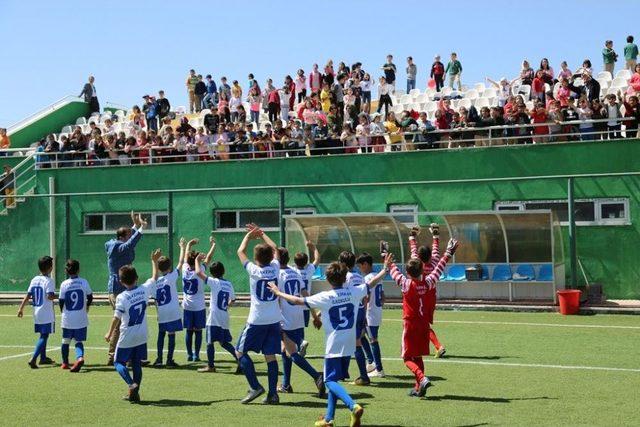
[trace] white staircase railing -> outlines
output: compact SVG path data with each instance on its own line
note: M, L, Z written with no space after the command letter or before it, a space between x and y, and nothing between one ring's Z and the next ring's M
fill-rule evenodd
M50 113L71 102L76 101L83 101L83 99L72 95L68 95L47 106L35 113L13 124L7 128L7 132L9 136L18 131L33 123L38 120Z

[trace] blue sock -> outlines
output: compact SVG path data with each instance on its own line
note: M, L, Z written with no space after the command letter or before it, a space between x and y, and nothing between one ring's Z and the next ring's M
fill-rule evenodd
M191 359L193 355L193 335L194 331L190 330L187 330L185 336L185 341L187 354L189 359Z
M131 367L132 367L133 377L133 382L140 386L142 378L142 368L141 361L138 359L134 360L132 360Z
M203 335L202 330L197 330L193 333L195 333L195 349L194 356L199 359L199 355L201 348L203 339Z
M291 358L296 365L302 369L315 380L319 375L319 374L310 364L307 360L298 353L291 354Z
M207 349L207 356L208 366L212 368L214 367L215 359L215 349L213 344L211 343L212 344L207 344L206 351Z
M172 333L173 334L168 334L168 347L167 360L173 360L174 351L175 349L176 339L176 335Z
M379 372L383 370L382 363L381 355L380 346L378 341L371 343L372 350L376 368Z
M355 358L358 366L360 377L360 378L364 379L368 379L368 374L366 368L366 362L363 350L361 346L357 346L355 352Z
M165 335L166 334L163 330L158 332L157 343L157 359L161 361L163 360L163 354Z
M361 341L362 347L365 353L366 357L368 363L373 363L375 359L372 350L370 343L364 334L361 339Z
M84 346L82 342L76 342L75 345L75 349L76 359L83 358L84 356Z
M117 362L115 364L115 368L116 370L128 385L129 385L133 384L133 380L130 375L126 366L127 365Z
M69 351L70 345L68 344L63 343L61 346L61 350L62 358L63 363L68 365L69 363Z
M251 388L254 390L261 388L261 386L258 380L255 372L255 368L252 360L247 354L243 354L239 361L244 373Z
M237 362L237 357L235 348L234 347L230 342L225 342L227 343L221 343L221 347L228 351L233 357Z
M278 369L278 365L276 360L269 362L267 364L269 394L272 395L277 393Z
M283 374L282 381L282 385L285 387L290 385L291 372L292 364L292 359L287 355L283 351L282 356Z
M325 416L325 420L328 422L332 421L335 417L335 413L337 401L337 398L335 394L330 390L329 389L327 400L327 411Z
M42 350L41 348L40 359L41 361L47 358L46 349L47 351L47 343L49 334L42 334L41 337L43 337L43 341L44 339Z
M342 400L349 409L349 410L353 410L353 408L356 402L354 401L343 386L337 382L329 381L325 385L338 399Z
M46 340L47 334L40 334L40 336L36 343L36 344L33 355L32 360L36 360L40 355L41 361L44 357L42 356L44 353L43 349L46 348Z

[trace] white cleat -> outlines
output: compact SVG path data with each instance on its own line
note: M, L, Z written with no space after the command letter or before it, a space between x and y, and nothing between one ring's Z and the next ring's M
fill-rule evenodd
M299 351L298 351L301 356L304 357L306 356L307 349L309 345L309 342L305 340L300 344Z
M376 366L375 363L368 363L366 367L367 373L370 373L376 370Z
M383 370L381 370L379 371L374 369L374 371L369 373L369 377L385 378L385 374Z

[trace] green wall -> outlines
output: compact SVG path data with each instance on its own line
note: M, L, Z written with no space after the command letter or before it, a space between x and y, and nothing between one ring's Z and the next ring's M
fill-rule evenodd
M637 142L620 142L486 148L448 151L374 154L369 155L179 164L122 167L46 170L38 171L38 191L46 194L49 176L56 178L56 193L109 191L164 190L278 185L323 184L317 188L285 189L285 207L315 207L318 213L386 212L389 204L418 204L423 211L492 210L495 200L566 199L567 179L559 179L490 182L343 187L337 184L457 179L627 172L636 172L640 146ZM576 178L576 197L629 197L632 225L578 227L577 238L579 255L590 281L602 283L608 298L640 298L640 270L633 249L640 243L639 216L640 177ZM110 235L82 235L82 216L88 212L168 210L169 194L164 191L153 195L68 196L69 217L67 222L65 197L59 197L56 207L58 266L61 267L66 251L81 261L83 272L97 291L106 289L106 274L104 244ZM3 230L8 223L14 232L1 234L0 290L24 289L32 273L34 260L48 248L48 202L38 199L22 206L9 218L0 218ZM174 257L177 257L178 236L201 238L199 249L205 251L208 235L214 228L214 211L224 209L278 208L279 195L278 189L250 190L231 190L173 193ZM247 282L235 255L242 233L218 232L219 252L215 258L224 262L230 278L239 290L246 290ZM137 265L143 278L149 274L148 254L157 246L168 252L169 235L163 234L147 234L138 246ZM24 254L24 261L3 254L5 245L11 245ZM270 233L277 240L278 232Z

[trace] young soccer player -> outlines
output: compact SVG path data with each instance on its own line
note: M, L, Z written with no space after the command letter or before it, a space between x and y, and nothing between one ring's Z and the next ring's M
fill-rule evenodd
M27 293L21 302L17 315L21 319L23 316L24 305L31 299L33 308L34 326L35 333L40 334L33 355L27 364L33 369L38 369L37 360L39 356L39 365L48 365L55 362L46 356L46 348L49 335L55 331L55 317L53 307L53 302L56 298L55 293L55 285L50 276L53 266L53 258L49 256L44 256L38 260L38 267L41 274L33 278L28 288Z
M179 367L174 358L176 333L183 330L182 315L178 296L176 283L179 277L179 273L182 268L186 251L186 241L182 237L179 242L180 251L178 265L172 270L172 264L170 259L162 254L159 249L153 252L152 257L152 266L153 272L152 279L155 283L155 293L153 297L156 303L158 327L157 350L157 357L153 364L154 367L163 367L163 355L165 336L168 335L168 349L165 367Z
M302 306L293 304L280 299L280 306L282 313L282 347L283 375L281 384L277 392L288 393L294 393L290 382L292 363L294 363L303 370L313 379L321 398L326 393L322 375L315 370L299 351L304 338L304 310ZM278 248L280 267L277 284L284 293L300 297L304 294L304 283L301 275L288 265L290 259L288 250L282 246ZM314 311L314 324L320 321Z
M206 325L206 308L204 286L204 281L195 274L195 264L198 252L190 250L193 246L198 243L198 239L192 239L187 243L186 250L186 258L187 264L182 266L183 296L182 307L184 311L184 327L187 331L185 339L187 352L187 360L196 362L200 360L199 355L202 343L202 331ZM205 258L203 269L205 269L211 258L215 249L215 240L210 236L210 249Z
M279 398L277 392L278 366L275 354L280 354L281 331L280 327L281 313L279 302L276 296L268 286L269 282L277 283L280 268L279 255L274 242L255 224L249 224L247 233L243 239L237 251L239 259L249 276L249 280L251 299L250 310L246 325L241 334L236 347L238 359L251 389L241 403L246 404L254 400L265 392L256 375L253 362L247 353L251 351L258 353L263 352L267 364L269 393L263 401L264 404L279 404ZM264 242L254 246L254 262L249 261L246 252L250 239L260 239Z
M311 295L312 283L312 278L316 269L320 262L320 254L316 246L311 241L307 241L306 245L310 253L313 253L313 262L309 263L309 257L307 253L299 252L295 254L294 259L295 266L291 268L299 273L302 278L304 290L301 294L303 297ZM304 306L304 320L305 328L308 327L312 311L308 307ZM305 339L300 346L299 354L304 357L309 344ZM314 324L317 328L321 327L321 323L316 325L314 316Z
M366 311L366 335L369 338L373 362L367 365L367 371L370 377L385 377L383 368L380 347L378 340L378 333L382 318L382 309L384 302L384 292L381 279L379 282L375 283L369 294L369 299ZM367 253L362 253L357 259L356 263L361 273L365 275L364 279L365 283L370 283L376 275L373 271L373 257ZM366 339L364 335L361 339L363 342L363 349L365 348L364 341Z
M71 372L79 372L84 363L84 347L83 343L87 338L88 316L88 311L93 299L92 291L88 282L84 279L79 277L80 265L77 260L71 259L66 262L65 271L69 279L62 282L59 295L59 304L62 314L61 313L62 334L63 336L61 350L62 356L62 369L70 369ZM71 339L75 339L75 348L76 360L71 369L69 366L69 350Z
M214 343L217 342L237 360L236 351L233 345L231 344L232 338L229 328L229 318L228 309L235 301L235 295L233 285L228 281L224 279L225 270L224 265L220 262L214 262L210 267L210 271L211 277L207 277L206 273L202 268L202 262L204 258L204 254L200 253L196 260L196 274L211 289L210 300L210 309L206 324L207 352L207 366L199 369L198 372L215 372L215 352ZM239 364L236 373L242 373Z
M143 286L137 287L138 276L135 268L129 265L119 268L119 276L120 282L126 289L116 299L114 317L104 338L109 343L116 329L119 328L120 333L116 348L114 365L116 370L128 385L128 394L122 398L132 403L140 402L139 392L142 379L142 361L147 359L147 330L146 311L149 297L153 295L155 288L153 279L149 279ZM133 377L129 374L127 366L128 361L132 369Z
M320 309L322 318L326 319L324 323L326 342L325 348L324 377L326 388L329 389L326 415L314 424L318 427L332 426L338 398L345 403L351 412L351 426L360 426L364 409L355 402L339 382L348 378L348 370L350 359L356 350L356 324L357 310L360 303L367 294L367 287L363 284L351 286L346 286L348 270L343 263L334 262L330 264L325 273L332 290L321 292L310 297L302 298L285 293L276 284L270 284L271 291L276 295L284 299L289 303ZM383 278L387 271L385 267L370 283L376 283Z
M458 247L458 240L450 239L445 253L428 277L423 274L423 265L419 258L411 258L405 266L408 277L402 274L394 262L389 263L391 277L401 288L403 296L403 324L402 355L405 365L414 374L416 381L414 388L408 394L414 397L424 397L427 389L431 384L428 378L424 373L423 355L429 355L428 324L428 312L429 290L435 287L447 263ZM388 253L385 260L389 258Z

